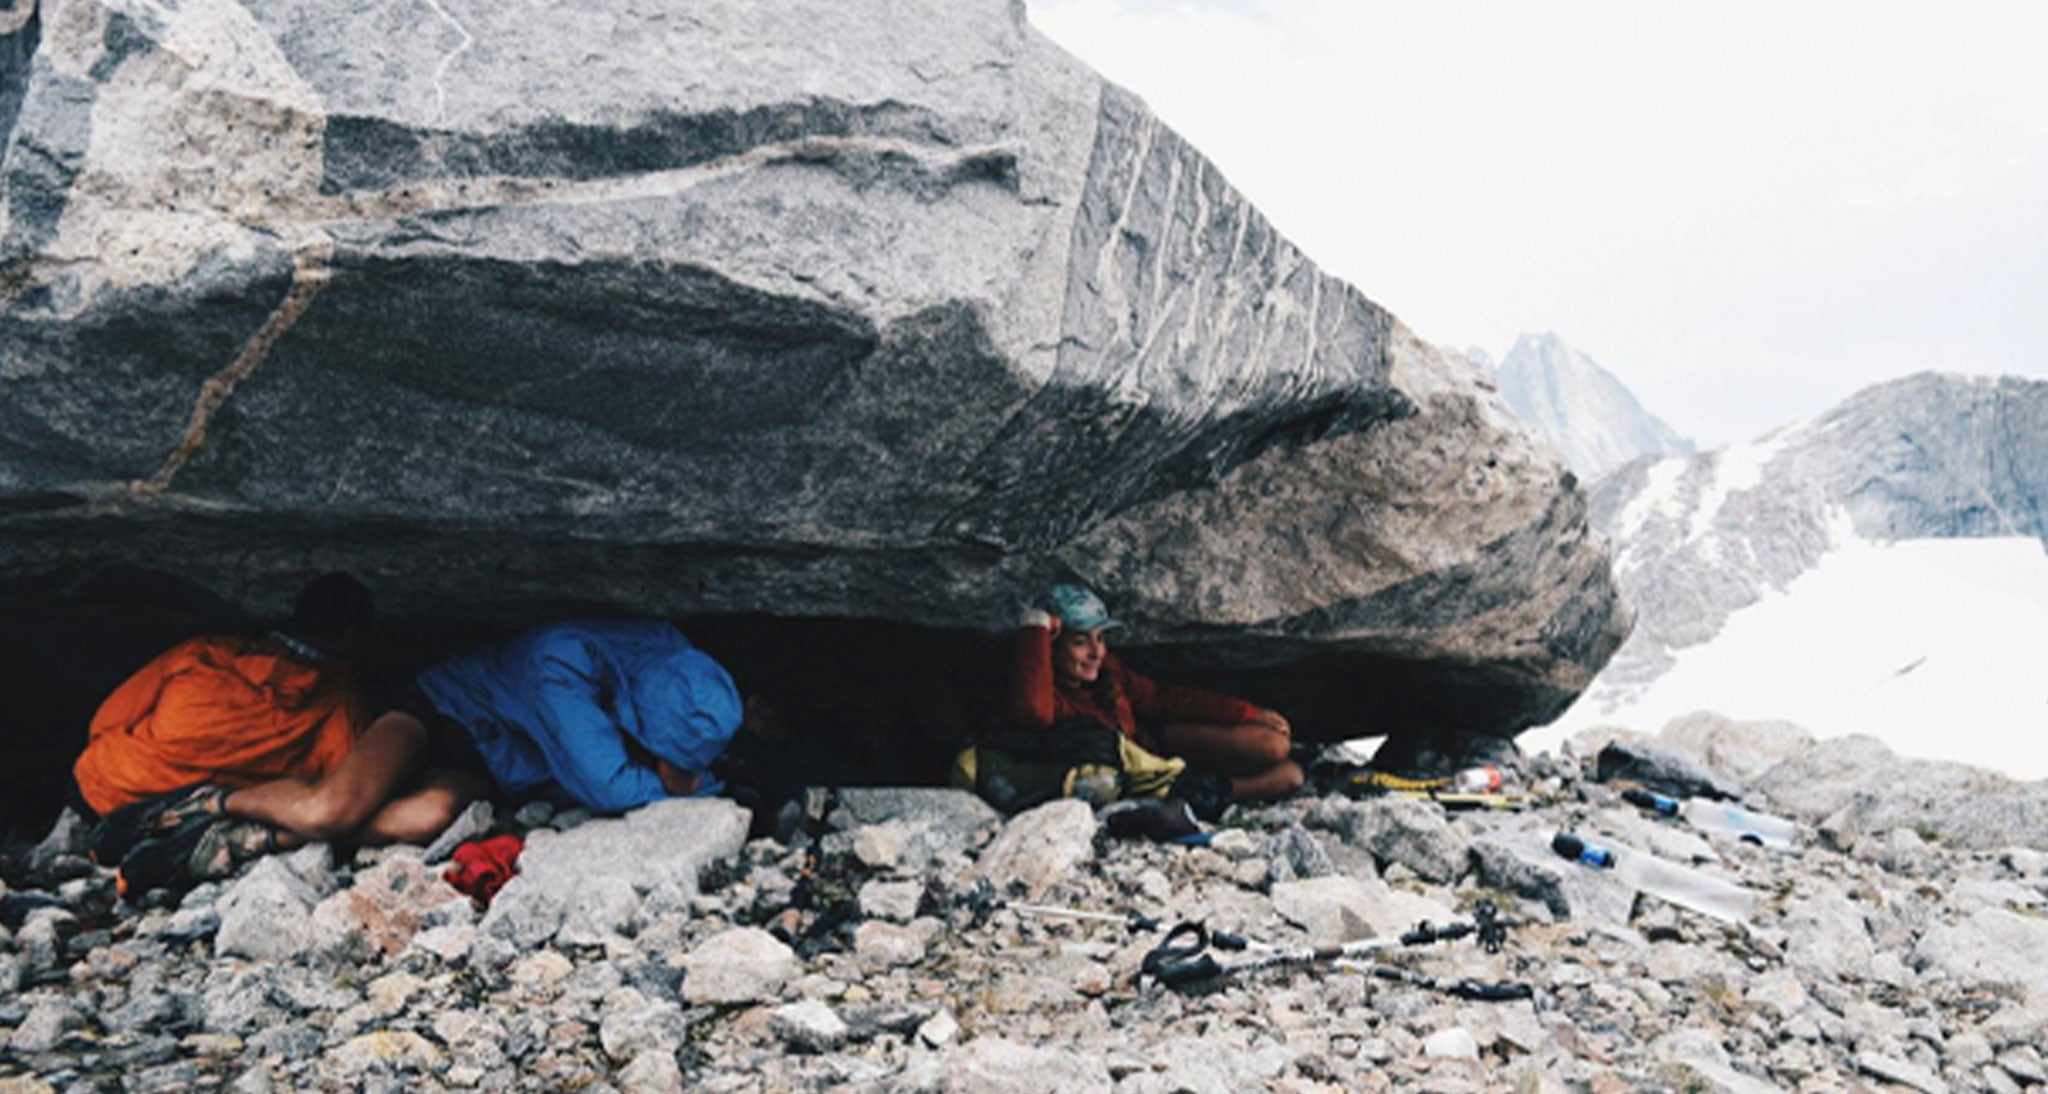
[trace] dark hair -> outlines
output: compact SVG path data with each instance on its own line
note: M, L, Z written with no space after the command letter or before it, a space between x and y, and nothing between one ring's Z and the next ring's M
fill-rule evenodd
M338 637L370 626L374 617L373 595L360 581L345 573L336 572L323 575L310 581L299 592L286 628L302 637Z

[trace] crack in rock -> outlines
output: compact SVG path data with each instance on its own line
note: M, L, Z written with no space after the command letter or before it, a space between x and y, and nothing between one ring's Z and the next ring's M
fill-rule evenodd
M433 11L462 37L462 42L444 56L436 68L433 77L437 103L436 124L446 124L446 93L444 81L445 74L456 58L474 44L475 39L460 22L455 19L438 0L423 0Z
M274 344L303 314L331 278L330 261L334 251L333 240L321 233L295 247L292 281L284 300L275 308L233 361L209 378L202 387L182 441L157 472L149 478L129 483L128 494L136 500L148 500L164 492L185 465L205 446L213 418L243 380L260 365Z

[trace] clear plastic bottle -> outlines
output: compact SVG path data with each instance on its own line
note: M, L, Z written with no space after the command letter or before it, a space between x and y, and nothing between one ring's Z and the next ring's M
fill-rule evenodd
M1640 790L1628 790L1623 793L1624 800L1667 816L1682 817L1700 831L1721 834L1768 847L1790 849L1798 845L1800 834L1799 824L1791 820L1749 810L1731 803L1692 797L1683 801Z
M1612 869L1616 877L1637 890L1700 913L1730 922L1746 922L1755 913L1755 894L1739 884L1629 847L1596 845L1574 835L1560 832L1552 840L1552 848L1564 857L1595 868Z

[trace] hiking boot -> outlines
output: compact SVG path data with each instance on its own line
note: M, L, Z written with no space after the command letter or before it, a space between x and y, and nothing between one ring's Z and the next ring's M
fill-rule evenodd
M236 817L207 815L193 817L169 835L139 844L121 861L116 873L117 892L131 900L156 888L184 889L205 881L231 876L243 865L260 856L279 850L279 830L259 822Z
M222 815L230 789L216 785L201 783L116 809L101 820L93 838L92 855L100 865L118 864L145 841L163 838L194 818Z

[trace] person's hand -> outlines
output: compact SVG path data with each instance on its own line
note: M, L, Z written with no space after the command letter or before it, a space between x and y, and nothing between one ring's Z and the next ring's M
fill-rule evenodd
M665 792L672 797L687 797L693 795L701 783L701 777L699 773L683 769L664 759L656 759L655 769Z
M1026 609L1020 619L1020 627L1039 627L1047 630L1050 636L1057 637L1061 629L1061 622L1058 616L1041 607L1033 606Z
M1255 713L1253 721L1257 724L1263 725L1291 740L1291 726L1283 716L1274 710L1260 709Z

